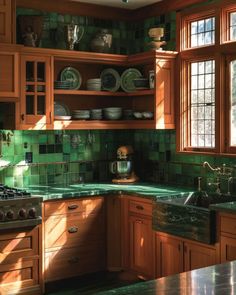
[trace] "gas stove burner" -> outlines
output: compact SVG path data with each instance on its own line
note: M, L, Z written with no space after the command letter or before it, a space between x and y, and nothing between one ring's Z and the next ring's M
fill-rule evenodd
M30 193L26 191L21 189L11 188L7 186L0 184L0 199L3 200L12 199L27 198L31 197L31 193Z

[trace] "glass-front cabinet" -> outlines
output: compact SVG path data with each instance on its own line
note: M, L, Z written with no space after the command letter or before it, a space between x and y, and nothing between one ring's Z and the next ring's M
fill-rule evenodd
M21 91L20 124L37 126L37 130L41 126L43 129L45 124L51 124L51 113L50 90L50 57L39 56L29 55L23 55L21 58Z

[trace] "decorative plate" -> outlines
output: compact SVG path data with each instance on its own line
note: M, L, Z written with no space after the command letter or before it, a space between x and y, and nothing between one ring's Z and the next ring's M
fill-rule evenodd
M129 68L122 73L121 78L121 85L122 89L126 92L131 92L136 90L136 87L134 85L133 80L142 77L142 75L140 71L134 68Z
M82 81L81 75L80 74L78 70L72 67L67 67L63 69L60 74L60 80L63 81L67 81L71 82L71 86L70 89L79 89L81 85Z
M59 116L70 116L70 112L67 106L61 102L59 102L55 101L54 104L54 117Z
M108 69L103 70L100 76L102 83L102 89L105 90L115 92L120 88L120 77L119 73L115 70L111 68L106 68Z

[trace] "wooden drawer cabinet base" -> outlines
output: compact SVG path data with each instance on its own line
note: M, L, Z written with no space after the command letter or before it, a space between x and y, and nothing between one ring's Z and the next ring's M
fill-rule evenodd
M66 278L97 271L105 270L105 245L103 244L94 243L89 245L86 247L71 248L67 249L63 249L56 251L45 253L45 267L46 281L50 281L55 280Z
M39 270L38 259L33 259L35 260L23 261L12 264L1 264L0 267L0 290L12 289L19 288L17 289L22 289L27 287L34 286L39 284ZM1 291L0 294L2 294Z

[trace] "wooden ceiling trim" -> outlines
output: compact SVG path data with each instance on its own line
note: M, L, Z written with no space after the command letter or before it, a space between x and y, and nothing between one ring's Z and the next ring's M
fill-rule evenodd
M130 11L126 9L116 8L109 7L105 6L75 2L71 2L64 0L49 1L47 0L16 0L16 6L18 7L35 9L45 11L62 13L63 14L67 14L85 16L98 18L105 19L112 19L116 20L125 21L129 20L130 16Z

